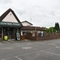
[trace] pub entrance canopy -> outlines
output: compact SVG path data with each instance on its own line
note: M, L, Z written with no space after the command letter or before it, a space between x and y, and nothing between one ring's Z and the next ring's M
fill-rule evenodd
M0 28L1 26L4 27L21 27L21 25L22 24L18 23L13 22L15 23L11 22L0 22Z
M17 32L19 36L19 41L20 39L20 32L21 24L19 23L7 22L0 22L0 38L4 39L4 35L5 37L7 34L9 40L10 39L16 39L17 41Z

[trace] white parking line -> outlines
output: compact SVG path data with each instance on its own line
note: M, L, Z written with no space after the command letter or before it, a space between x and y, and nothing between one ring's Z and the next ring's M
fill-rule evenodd
M46 51L42 50L41 51L43 52L55 55L60 56L60 54L58 54Z
M14 56L19 60L23 60L17 56Z
M39 53L44 51L42 50L38 50L40 51L36 51L27 53L21 55L13 56L8 58L4 58L5 60L8 59L14 58L14 57L19 59L22 60L22 59L17 56L24 56L36 53L40 52Z
M31 45L31 43L27 43L27 45Z
M1 59L4 60L6 59Z
M54 44L48 43L48 45L56 46L58 45Z
M60 48L58 45L54 44L48 43L48 45L55 46L55 48Z
M30 46L26 47L22 47L22 49L32 49L32 47L28 47Z
M12 47L3 47L5 48L1 48L1 50L12 49L14 48Z
M5 43L10 43L7 41L2 41Z
M54 47L56 48L60 48L59 46Z
M1 42L0 44L2 44Z
M22 60L22 59L17 56L22 56L23 56L35 53L40 52L42 51L40 49L39 51L29 52L31 53L27 53L20 55L14 56L7 58L3 58L6 60L6 59L10 59L15 57L16 59L18 57L18 59ZM3 59L2 58L2 60L3 60Z
M44 42L43 42L36 42L34 43L45 44Z

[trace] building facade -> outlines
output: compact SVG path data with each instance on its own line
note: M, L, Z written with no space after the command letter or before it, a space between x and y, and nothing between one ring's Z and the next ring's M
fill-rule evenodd
M22 40L28 39L32 40L30 39L34 40L32 39L37 39L38 33L39 35L42 31L44 34L45 28L36 26L33 26L33 24L27 21L23 21L22 23L23 27L21 29L21 34Z
M12 9L8 9L7 11L0 16L0 39L3 39L5 35L7 35L9 39L19 39L20 41L20 32L22 25L20 21L13 10Z

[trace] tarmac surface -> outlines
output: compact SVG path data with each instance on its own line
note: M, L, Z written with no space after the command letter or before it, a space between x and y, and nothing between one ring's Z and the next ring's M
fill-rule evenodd
M55 39L55 40L41 41L11 41L13 40L8 41L4 41L0 42L0 60L60 60L60 39Z

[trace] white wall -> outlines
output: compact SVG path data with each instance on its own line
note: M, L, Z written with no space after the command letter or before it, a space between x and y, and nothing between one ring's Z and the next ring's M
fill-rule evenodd
M18 22L12 13L13 12L9 12L9 14L1 21L6 22L14 22L18 23Z

